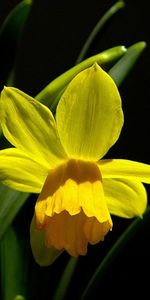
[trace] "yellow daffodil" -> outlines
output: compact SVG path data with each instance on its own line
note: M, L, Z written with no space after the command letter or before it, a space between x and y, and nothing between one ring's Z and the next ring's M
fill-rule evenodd
M33 252L36 260L41 264L47 264L43 258L45 251L66 249L71 256L86 255L88 243L95 244L103 240L108 231L112 228L111 214L127 218L142 215L147 205L147 195L142 182L150 183L150 166L142 163L120 159L101 159L118 139L123 125L123 115L120 96L117 87L109 75L96 64L90 68L84 70L73 79L64 92L57 107L56 120L48 108L16 88L5 88L1 94L0 107L0 114L2 130L6 138L15 147L0 151L0 180L5 184L17 190L40 193L35 206L35 214L31 229L31 239ZM35 243L34 236L40 243Z

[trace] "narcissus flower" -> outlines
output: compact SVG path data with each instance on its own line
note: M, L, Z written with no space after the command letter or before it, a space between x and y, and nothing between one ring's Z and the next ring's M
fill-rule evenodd
M42 265L49 264L55 248L60 251L64 248L71 256L86 255L88 243L95 244L103 240L108 231L112 228L111 214L127 218L142 215L147 205L147 195L142 182L150 183L150 166L145 164L127 160L117 159L101 159L118 139L123 125L123 115L120 96L117 87L108 74L107 74L97 64L79 73L69 84L61 98L56 110L56 120L48 108L16 88L5 88L1 94L0 109L1 124L4 135L14 147L0 151L0 181L17 190L40 193L35 206L35 213L31 228L31 241L33 253L37 262Z

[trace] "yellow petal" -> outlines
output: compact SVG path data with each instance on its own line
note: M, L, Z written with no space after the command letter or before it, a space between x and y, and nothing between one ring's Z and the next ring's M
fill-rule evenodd
M64 248L69 254L74 256L86 254L88 243L94 244L104 239L105 234L112 228L112 222L106 203L104 195L100 171L96 163L76 160L71 159L67 161L58 167L52 170L48 175L40 195L37 201L35 208L36 223L37 229L45 231L45 241L48 248L54 247L59 250Z
M35 223L35 219L34 216L31 223L30 232L30 241L33 255L36 262L41 266L47 266L52 264L58 257L58 256L63 252L55 249L56 248L51 247L51 249L48 249L45 244L45 234L43 231L39 230L36 229Z
M45 168L39 163L38 163L31 158L25 154L20 150L13 148L8 148L10 149L2 150L0 152L0 181L12 188L20 191L38 193L41 191L43 185L47 175L48 171L49 170Z
M45 221L45 216L52 217L56 213L58 214L65 210L71 215L75 215L79 213L82 209L86 216L91 217L95 217L100 222L104 222L110 220L110 224L111 222L110 215L106 204L103 189L100 171L96 164L91 162L87 162L76 160L70 160L49 172L41 193L36 204L35 208L36 216L38 221L42 226Z
M59 214L55 214L51 217L47 217L45 225L42 232L45 232L45 243L48 248L54 247L59 250L64 249L72 256L85 255L87 252L88 243L95 244L104 239L104 237L111 227L109 221L102 223L98 222L98 220L94 217L90 217L90 218L85 215L83 211L78 214L72 216L66 211L64 211Z
M65 249L69 254L73 256L84 255L87 253L87 249L88 241L84 233L83 227L85 222L86 217L84 213L82 212L76 215L72 216L68 213L68 212L64 211L59 214L55 214L53 217L49 217L47 221L49 223L48 224L45 228L45 238L46 244L48 248L54 247L59 250L61 249Z
M102 223L98 222L96 218L94 217L90 217L92 218L86 218L86 221L84 227L84 232L87 239L89 243L93 245L99 242L99 241L103 241L105 236L112 227L112 223L111 223L108 221L106 221Z
M119 136L123 123L123 115L120 96L117 88L111 77L96 64L94 66L81 72L71 81L61 98L57 107L56 116L57 125L61 141L68 155L74 158L78 158L86 160L93 160L97 161L99 158L103 157L110 147L115 143Z
M0 112L1 124L3 132L5 136L9 141L13 145L19 149L23 150L30 156L44 165L53 167L62 160L66 156L57 133L55 121L53 116L49 109L45 106L41 104L28 95L19 90L15 88L5 88L2 92L1 96L0 105Z
M137 216L142 216L146 208L147 204L147 196L146 191L142 183L135 179L128 178L130 179L104 179L103 182L104 191L108 208L109 208L110 213L121 217L127 218L131 218Z
M150 165L134 161L119 159L110 159L106 160L103 160L99 161L98 165L100 169L101 175L102 173L102 178L133 178L136 180L138 180L145 183L150 183Z

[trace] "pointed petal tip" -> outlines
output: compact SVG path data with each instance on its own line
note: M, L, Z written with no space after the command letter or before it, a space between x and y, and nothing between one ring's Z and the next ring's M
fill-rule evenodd
M12 89L16 89L15 88L4 85L4 86L1 92L1 102L2 104L4 101L4 104L7 97L7 102L11 96L13 91L12 90Z
M5 85L4 84L3 90L7 90L11 87L9 87Z
M95 61L92 67L93 67L94 70L96 70L100 68L99 64Z
M3 89L1 93L3 94L4 93L8 93L10 90L11 89L13 88L5 85L4 85Z
M1 89L1 94L5 91L7 90L7 86L4 85L2 91Z
M92 68L90 68L92 72L101 71L103 71L102 67L99 65L97 61L95 61L91 67Z
M95 61L91 67L86 70L89 70L89 73L92 77L90 78L94 78L93 77L93 75L95 79L96 77L95 76L101 76L102 73L105 72L101 66L99 65L97 61Z

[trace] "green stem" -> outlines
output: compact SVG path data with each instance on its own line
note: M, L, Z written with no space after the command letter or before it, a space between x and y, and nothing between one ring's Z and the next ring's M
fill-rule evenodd
M131 239L137 232L148 219L150 219L150 205L149 205L142 219L138 218L131 223L130 225L118 239L116 242L107 254L100 264L92 277L89 282L84 292L81 297L81 300L93 299L92 298L93 292L97 286L110 265L115 259L121 251L123 248Z
M106 50L83 61L79 64L70 69L59 76L47 85L35 98L45 104L48 102L49 106L53 105L53 101L60 92L77 74L86 68L90 67L92 64L96 62L102 66L109 64L114 61L119 59L121 56L125 54L127 50L124 46L117 46L110 49Z
M120 58L110 70L109 69L109 74L113 79L116 83L118 87L126 77L131 69L133 68L134 64L135 64L142 53L146 46L146 43L143 41L141 41L134 44L128 48L124 56L125 57Z
M98 22L92 31L84 45L76 61L76 64L80 63L84 58L85 57L87 52L93 41L99 32L110 18L119 10L125 6L125 5L124 1L119 1L111 7Z
M54 296L53 295L53 300L61 300L66 299L65 297L67 293L68 288L70 283L76 266L78 261L78 259L74 257L71 257L63 273L56 290Z
M24 252L21 244L15 231L12 226L10 226L1 240L0 247L0 262L1 266L0 270L1 274L1 293L2 299L6 300L10 300L14 299L17 295L23 295L26 293L26 273L25 262L26 258L24 256ZM22 299L17 299L20 300Z

